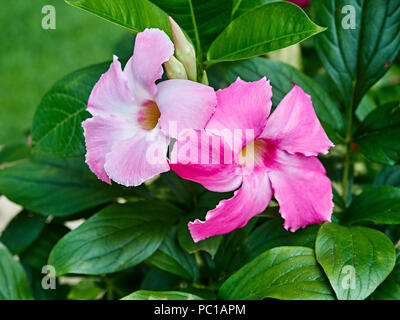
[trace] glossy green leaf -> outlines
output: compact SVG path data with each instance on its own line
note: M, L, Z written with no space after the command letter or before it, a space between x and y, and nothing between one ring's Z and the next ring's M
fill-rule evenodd
M283 224L283 220L279 218L273 218L262 224L255 229L245 243L244 250L238 254L238 258L239 258L245 261L250 261L262 253L272 248L280 246L300 246L313 248L317 233L319 229L320 225L316 224L307 227L307 228L298 230L295 232L290 232L284 229Z
M302 247L277 247L263 253L240 269L224 282L221 287L219 293L220 298L232 300L245 300L271 298L291 300L302 300L315 299L322 300L334 298L328 282L321 269L316 262L313 249Z
M122 205L112 205L102 210L90 218L77 228L69 233L58 242L50 254L49 263L55 267L58 275L69 273L86 274L92 275L116 272L129 268L143 261L152 255L162 243L167 234L169 228L176 218L175 216L180 210L166 203L154 201L143 201Z
M203 300L203 299L197 296L190 293L175 291L155 291L143 290L139 290L121 299L122 300Z
M207 49L212 41L216 38L231 21L232 4L232 0L155 0L150 0L170 15L190 37L197 50L201 49L202 52Z
M373 0L330 0L328 1L312 1L312 15L316 23L329 29L315 38L316 47L323 64L341 93L341 98L347 103L357 106L363 96L376 81L382 77L396 57L400 48L400 26L398 22L400 18L400 0L379 1ZM348 28L352 12L345 10L350 7L354 8L355 28Z
M254 9L236 18L214 41L211 45L207 54L208 65L224 61L231 61L245 59L257 56L298 43L324 30L312 22L304 12L297 6L288 2L273 2Z
M28 281L24 270L20 263L16 261L6 247L0 242L0 300L23 300L32 299L32 296L29 287Z
M142 31L147 28L158 28L165 31L170 34L168 15L158 7L148 0L104 0L100 1L94 0L66 0L67 3L85 10L120 26L132 32L137 33Z
M373 161L379 162L388 165L392 165L400 163L400 103L398 102L384 105L379 107L370 113L360 125L355 134L355 141L361 152L368 158Z
M213 257L214 257L218 249L222 239L222 236L214 236L200 241L195 243L192 238L189 231L188 226L189 221L193 221L200 216L196 213L188 216L182 217L179 223L178 228L177 234L179 243L181 247L185 250L190 253L194 253L200 251L205 251L209 253Z
M18 163L0 170L0 192L6 196L12 201L21 205L31 211L45 215L66 216L102 204L109 202L119 197L124 196L134 195L134 189L122 188L118 186L110 186L100 180L90 172L83 159L79 158L62 159L40 158L32 158Z
M44 227L46 218L42 216L31 213L27 211L22 211L15 216L7 226L1 235L0 242L6 245L9 250L14 254L18 254L22 252L30 246L40 234Z
M233 11L233 15L236 17L241 15L247 12L263 5L274 1L279 1L277 0L237 0Z
M357 226L351 227L347 227L332 223L326 223L321 228L318 234L316 242L316 258L323 268L339 300L360 300L365 299L382 283L392 270L395 264L395 252L393 244L386 235L374 229Z
M85 145L83 133L83 129L81 125L82 121L89 117L89 113L86 110L89 96L95 84L103 73L108 69L110 63L104 63L80 70L73 73L56 83L42 99L35 113L34 118L32 132L32 137L34 149L39 152L54 155L58 157L79 156L85 154Z
M352 224L366 222L372 222L384 224L400 224L400 188L389 186L376 186L368 189L354 199L346 212L345 217L345 222Z
M71 288L71 290L68 294L67 298L70 300L95 300L100 298L104 295L105 291L105 290L97 285L95 281L91 280L82 280Z
M396 265L391 273L388 277L375 291L372 295L370 299L379 300L400 300L400 267L399 252L397 255L397 260Z
M199 270L194 255L189 254L183 250L179 245L178 241L176 237L176 231L174 227L169 233L169 234L161 245L153 255L146 261L155 266L161 269L182 277L188 280L197 281L199 277Z
M344 122L340 111L337 105L321 86L303 73L292 67L283 63L262 58L255 58L250 60L219 64L211 69L209 73L210 84L217 88L225 87L234 82L239 76L242 80L249 81L256 81L265 76L271 83L273 90L273 105L276 106L293 87L291 84L293 82L303 88L306 93L310 95L317 115L328 135L335 143L341 140L340 136L344 136Z

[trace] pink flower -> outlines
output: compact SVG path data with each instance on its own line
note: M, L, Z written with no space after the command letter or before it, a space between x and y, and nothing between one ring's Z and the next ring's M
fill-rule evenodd
M287 0L285 1L289 1L301 7L303 7L307 6L310 2L310 0Z
M147 29L136 37L134 52L123 71L116 55L108 71L102 75L90 95L87 109L93 117L83 122L84 133L87 146L86 161L92 171L103 181L111 184L111 179L126 186L136 186L158 174L169 170L167 159L167 151L171 136L167 135L169 123L174 123L181 128L189 128L198 129L203 128L215 110L216 98L214 90L210 87L191 81L180 79L169 80L156 84L156 80L160 79L163 73L162 64L168 61L174 52L174 46L169 38L163 31L156 29Z
M297 85L289 92L270 117L272 89L268 81L264 78L258 81L248 83L238 79L231 86L217 92L217 109L203 132L197 131L198 137L202 136L201 142L220 137L221 144L210 143L208 148L200 148L197 160L183 165L178 156L177 163L170 163L171 168L183 178L198 182L211 191L225 192L237 189L231 199L221 201L216 208L207 213L205 221L197 220L189 223L190 232L195 242L214 235L223 234L246 225L251 218L265 210L274 194L280 205L280 213L284 220L284 228L294 231L309 224L330 220L333 207L331 182L326 176L325 170L316 156L321 153L326 154L333 145L325 133L316 115L310 97ZM240 137L239 143L233 143L225 134L217 136L215 132L221 133L227 127L230 131L239 129L252 131L254 136L246 140L243 133ZM176 145L176 149L184 148L187 142L179 140ZM212 157L208 164L199 164L201 159L207 159L211 151ZM231 163L224 161L226 156L233 154ZM250 156L254 161L251 166L247 160ZM194 141L195 147L199 145L198 141Z

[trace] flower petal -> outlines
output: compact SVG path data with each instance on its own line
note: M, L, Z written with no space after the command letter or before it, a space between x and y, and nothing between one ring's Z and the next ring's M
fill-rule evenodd
M97 116L86 120L81 124L83 125L87 152L86 155L86 161L90 168L98 177L100 179L108 183L112 183L104 168L106 154L110 151L112 146L117 142L128 138L134 134L133 129L130 123L123 119L115 117L102 118Z
M231 149L223 141L221 137L208 133L203 130L190 130L185 138L182 131L179 138L176 142L170 157L170 168L176 172L181 177L201 184L206 188L212 191L219 192L223 192L232 191L239 187L242 181L242 176L237 174L237 166L234 162L234 156Z
M267 168L268 174L274 191L274 195L280 206L280 213L285 220L284 227L293 231L314 223L330 221L333 208L332 196L332 188L330 180L325 174L325 170L319 160L315 157L306 157L299 154L293 155L281 150L276 150L275 163Z
M222 200L215 209L208 212L205 221L195 220L194 222L190 222L188 226L193 239L196 242L215 235L224 234L246 225L251 218L265 210L271 199L272 195L272 191L269 179L265 170L257 170L251 175L243 177L243 182L241 188L237 190L232 198L228 200Z
M135 42L134 52L132 57L126 64L124 71L128 78L128 84L137 101L141 104L148 100L154 100L157 91L155 81L161 78L163 71L162 64L170 59L174 52L174 45L170 39L164 31L157 29L146 29L142 32L137 34Z
M293 89L286 95L269 118L262 136L267 139L274 141L279 148L292 154L301 153L307 156L315 156L321 153L326 154L328 149L334 145L328 138L317 117L311 101L311 97L305 93L299 86L295 85Z
M232 130L238 129L243 130L254 130L253 138L257 138L261 134L266 124L271 108L272 89L269 82L265 77L260 80L253 82L247 82L243 81L239 78L227 88L222 90L217 91L217 108L213 116L207 125L207 130L212 129L221 130L225 128ZM240 145L240 148L245 147ZM241 150L234 150L237 152ZM244 134L241 136L244 138Z
M129 139L115 143L106 157L105 170L110 178L120 184L127 186L137 186L156 175L169 170L167 159L167 152L169 140L161 131L155 129L149 132L142 130L138 130L135 135Z
M89 98L87 111L91 113L94 117L98 115L103 116L114 115L127 118L128 119L133 119L132 115L136 112L135 101L127 85L127 79L121 69L121 65L116 56L113 57L113 62L107 72L102 75L94 87Z
M156 101L161 113L159 123L164 132L168 132L171 123L175 122L177 130L190 129L203 129L215 111L216 103L216 95L213 88L196 82L180 79L175 79L162 82L158 84ZM169 132L175 137L173 133Z
M287 0L285 1L289 1L296 4L297 5L301 7L304 7L308 5L310 1L311 0Z

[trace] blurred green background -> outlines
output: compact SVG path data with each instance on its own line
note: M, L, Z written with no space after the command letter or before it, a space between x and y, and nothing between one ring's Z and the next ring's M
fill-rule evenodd
M8 143L25 142L28 136L31 125L33 114L42 97L56 81L71 72L89 65L111 60L113 53L125 52L133 46L133 41L129 33L114 25L67 4L62 0L0 0L0 27L2 31L0 38L0 68L1 72L0 83L0 145ZM46 5L53 5L56 10L56 30L43 30L42 25L42 8Z

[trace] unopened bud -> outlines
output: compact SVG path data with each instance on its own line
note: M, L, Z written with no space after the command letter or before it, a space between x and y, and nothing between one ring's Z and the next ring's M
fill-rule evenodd
M197 73L196 54L193 45L188 40L181 29L175 21L170 17L169 19L174 40L175 50L175 55L180 62L182 62L183 66L184 66L189 80L196 81L197 79Z
M209 83L207 73L204 69L203 72L201 83L207 85L208 87Z
M170 60L164 63L165 70L169 79L188 79L187 74L185 68L182 63L178 60L177 60L175 56L171 56Z

